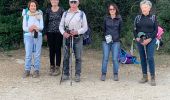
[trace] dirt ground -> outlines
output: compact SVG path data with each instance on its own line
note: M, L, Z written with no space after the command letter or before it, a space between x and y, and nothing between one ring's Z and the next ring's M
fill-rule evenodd
M108 68L107 80L104 82L100 81L101 59L102 58L101 51L88 50L84 51L83 60L82 74L80 83L73 82L73 86L70 86L70 80L63 82L61 85L59 84L60 76L55 77L53 76L48 75L49 64L48 51L45 47L42 51L42 65L40 74L40 78L33 78L31 77L23 79L22 76L24 68L24 51L23 49L11 51L6 53L0 53L0 100L170 100L170 56L168 55L156 55L155 59L156 65L156 76L157 87L150 86L149 82L145 84L139 84L138 81L141 77L141 72L140 65L120 65L120 70L119 77L120 81L116 82L112 80L112 64L110 60ZM159 60L158 57L159 56Z

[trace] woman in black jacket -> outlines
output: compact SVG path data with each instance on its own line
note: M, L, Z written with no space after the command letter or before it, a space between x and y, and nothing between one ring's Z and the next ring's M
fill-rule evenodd
M111 3L110 5L109 3L108 10L108 17L107 15L104 19L104 32L102 45L103 49L103 55L102 66L102 70L101 81L105 81L106 78L107 66L109 59L109 55L110 51L112 52L112 56L113 68L114 81L118 81L119 80L118 77L119 64L118 60L118 56L120 48L120 36L122 25L122 19L120 15L119 16L119 11L117 5L113 3Z
M63 12L64 12L64 9L58 6L59 2L59 0L50 0L51 6L51 7L46 9L46 13L45 14L46 18L45 23L45 35L47 36L47 40L49 48L50 64L50 70L49 74L55 76L60 74L61 73L60 70L61 56L61 52L62 40L63 38L59 30L59 26ZM56 59L56 63L55 61Z
M156 85L155 78L155 70L154 55L156 39L156 35L158 28L156 18L154 14L153 16L150 12L150 11L152 7L152 3L148 0L144 0L140 2L141 15L137 15L135 19L134 26L134 36L136 40L138 49L139 51L141 62L141 66L142 68L143 78L138 82L142 83L146 83L148 81L147 68L147 62L149 66L149 69L151 77L151 85L154 86Z

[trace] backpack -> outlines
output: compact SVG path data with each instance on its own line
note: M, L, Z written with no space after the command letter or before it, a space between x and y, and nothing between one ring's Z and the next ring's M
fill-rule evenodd
M132 56L132 55L127 53L125 50L121 49L120 50L118 58L119 62L123 64L140 64L138 60L137 62L137 57L136 56Z
M163 39L162 38L163 32L164 34L164 29L160 26L158 26L158 30L156 38L159 40Z
M91 44L92 41L91 30L88 26L88 30L83 34L83 45L87 45ZM82 10L80 16L81 22L83 20L84 12ZM66 18L68 11L65 11L64 16L64 18Z

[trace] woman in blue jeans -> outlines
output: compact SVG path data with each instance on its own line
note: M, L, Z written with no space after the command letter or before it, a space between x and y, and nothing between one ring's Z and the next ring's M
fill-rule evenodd
M154 55L156 39L156 34L158 29L157 22L155 16L150 13L150 11L152 7L152 3L148 0L144 0L140 2L140 8L142 13L141 14L136 16L134 24L134 34L137 44L138 49L139 51L141 63L142 70L143 76L141 80L138 82L142 83L146 83L148 81L147 68L147 62L149 66L149 69L151 77L151 86L155 86L156 85L155 78L155 70Z
M120 34L122 26L122 19L120 15L119 16L119 11L117 5L113 3L110 3L108 7L108 14L109 15L105 16L104 21L104 30L102 46L103 48L103 55L102 66L102 70L101 81L105 81L106 77L107 70L107 66L109 59L110 51L112 52L112 56L113 68L114 81L118 81L119 80L118 75L119 66L118 57L119 52L120 48Z
M42 11L38 10L37 11L38 3L34 0L30 0L28 3L28 11L24 10L23 11L23 25L24 37L25 53L26 51L25 58L25 67L24 78L28 77L30 75L31 67L32 66L34 67L33 77L35 78L39 76L40 64L41 49L42 43L42 35L41 31L42 31L44 26L43 25L43 17ZM33 63L34 61L34 65L32 65L32 61ZM34 60L32 57L33 54Z

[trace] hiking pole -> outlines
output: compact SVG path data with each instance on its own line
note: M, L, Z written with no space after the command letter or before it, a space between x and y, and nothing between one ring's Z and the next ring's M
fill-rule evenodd
M36 47L36 43L37 39L33 37L33 42L32 55L32 66L35 70L35 57Z
M70 71L70 75L71 79L70 84L72 87L72 66L73 68L72 64L73 66L72 60L73 62L73 57L74 53L73 48L73 41L74 37L72 36L71 35L70 42L70 52L71 56L70 59L70 69L71 67Z
M130 51L131 55L134 55L134 41L135 39L133 37L131 47Z
M66 51L64 50L68 48L67 47L65 43L67 43L64 41L66 41L64 37L63 38L63 58ZM61 84L61 83L63 79L62 80L64 71L64 67L63 65L62 70L60 81L60 86Z
M36 44L38 40L38 33L35 29L34 31L33 40L33 55L32 53L33 57L32 56L33 62L32 60L33 63L32 65L33 67L35 71L35 58L36 48Z

